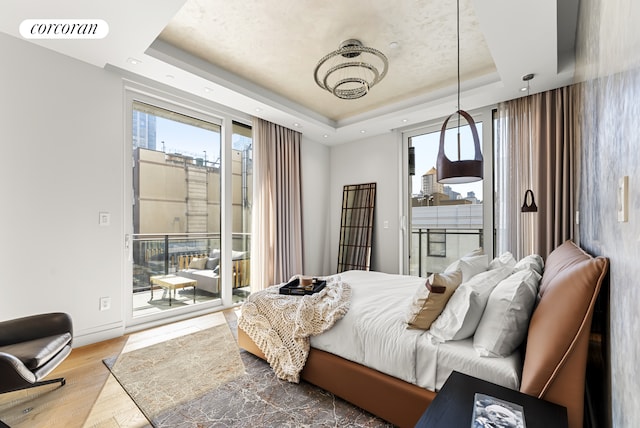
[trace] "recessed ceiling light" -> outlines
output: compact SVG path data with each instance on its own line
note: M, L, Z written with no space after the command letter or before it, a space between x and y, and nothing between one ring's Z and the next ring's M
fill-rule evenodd
M300 125L300 124L296 122L297 123L293 123L294 128L295 127L299 127Z
M127 62L134 65L140 64L142 61L139 60L131 57L127 59Z
M365 132L366 134L366 130L360 130L360 133L364 134Z
M525 92L527 91L527 87L522 87L520 90L520 91Z
M393 50L398 48L399 47L399 43L395 41L389 43L389 48Z
M324 138L328 138L328 134L324 134L323 137Z
M263 110L260 108L255 108L256 113L257 112L261 112Z
M409 120L405 118L406 119L402 119L402 122L405 123Z
M209 87L205 87L204 90L205 92L209 93L213 91L213 89Z
M167 73L166 78L170 79L174 79L175 77L175 76L171 74L168 74Z

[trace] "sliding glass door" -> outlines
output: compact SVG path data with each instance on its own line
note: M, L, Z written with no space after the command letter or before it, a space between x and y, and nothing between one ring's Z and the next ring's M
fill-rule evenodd
M483 248L491 255L493 247L493 234L485 231L492 231L491 160L491 111L475 113L476 125L484 154L484 180L471 183L445 185L438 183L436 165L442 121L404 134L404 142L407 149L411 147L414 154L414 174L408 177L407 194L407 215L408 223L405 252L407 256L405 272L412 275L427 276L431 273L443 271L449 264L465 254L479 247ZM460 159L472 159L474 154L472 137L469 125L463 121L458 129L457 123L451 123L445 134L445 153L450 160L457 160L457 134L460 133L461 143Z
M221 168L221 125L212 123L134 100L132 116L133 183L134 187L133 220L133 313L137 316L217 299L221 296L220 279L216 272L220 258L221 202L220 198Z
M130 102L132 210L132 233L127 236L131 274L131 320L146 318L155 319L195 310L199 307L222 305L242 302L249 295L250 273L252 171L252 143L250 126L229 120L220 119L147 97L132 95ZM224 141L223 123L231 130ZM225 181L230 184L225 192ZM222 268L230 262L230 268Z

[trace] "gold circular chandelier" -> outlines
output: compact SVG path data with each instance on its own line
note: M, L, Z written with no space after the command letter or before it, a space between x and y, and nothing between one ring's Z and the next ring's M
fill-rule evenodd
M367 94L372 87L385 77L388 69L388 60L383 53L375 49L363 46L359 40L350 39L341 43L338 50L332 52L323 57L315 67L314 75L316 84L341 99L358 99Z

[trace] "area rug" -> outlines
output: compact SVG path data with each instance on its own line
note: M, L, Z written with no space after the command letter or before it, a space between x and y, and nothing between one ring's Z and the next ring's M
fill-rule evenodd
M199 398L223 384L244 374L244 369L235 340L226 324L224 324L122 354L115 359L105 360L105 364L109 367L114 376L154 426L162 426L161 420L174 409Z
M277 379L269 365L264 361L238 348L234 336L237 319L227 318L228 323L159 344L133 351L104 362L155 428L258 427L392 427L388 423L349 403L304 381L296 384Z

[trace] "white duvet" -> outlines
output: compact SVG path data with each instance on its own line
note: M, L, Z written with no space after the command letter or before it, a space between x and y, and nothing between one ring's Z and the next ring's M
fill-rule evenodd
M424 284L425 278L363 271L348 271L340 274L342 281L350 285L352 294L350 308L346 315L327 331L311 338L311 347L331 353L433 391L439 390L450 373L455 370L511 388L519 388L521 369L521 360L518 352L506 358L495 358L479 357L473 348L471 339L433 344L427 338L425 331L406 328L405 313L417 288Z

